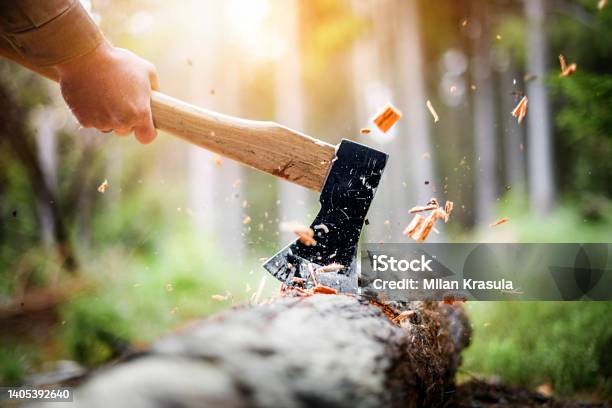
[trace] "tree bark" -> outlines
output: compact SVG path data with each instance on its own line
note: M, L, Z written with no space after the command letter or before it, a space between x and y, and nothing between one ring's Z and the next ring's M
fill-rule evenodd
M196 323L155 343L145 355L99 373L75 393L76 406L99 407L193 407L212 406L235 407L288 407L321 406L327 407L436 406L445 402L452 393L454 373L460 362L460 352L469 342L470 327L461 307L437 303L412 302L406 308L413 311L408 318L399 323L391 321L398 311L355 296L343 295L315 295L307 297L282 297L263 305L241 307Z

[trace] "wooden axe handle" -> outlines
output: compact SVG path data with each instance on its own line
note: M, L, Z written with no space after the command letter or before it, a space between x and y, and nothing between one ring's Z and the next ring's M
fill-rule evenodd
M197 107L159 92L153 91L151 104L155 126L159 129L199 146L254 168L285 179L313 190L321 191L335 153L335 146L318 140L273 122L247 120L217 113ZM31 65L16 53L5 54L5 56L54 81L58 80L56 71L52 68L42 68Z
M248 120L225 115L197 107L159 92L152 93L152 110L156 128L169 133L196 145L257 169L317 191L321 190L335 154L335 146L328 144L273 122Z

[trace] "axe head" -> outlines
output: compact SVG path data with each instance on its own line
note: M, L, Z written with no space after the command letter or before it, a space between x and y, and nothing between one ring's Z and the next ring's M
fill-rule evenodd
M318 283L335 288L340 292L357 293L357 262L356 258L358 241L369 207L377 189L388 158L387 154L349 140L343 139L337 148L336 155L320 195L321 209L310 227L314 232L315 245L307 246L297 240L284 248L263 264L264 268L274 276L289 286L294 286L295 278L301 278L311 287L310 270L335 263L345 266L340 271L317 274Z

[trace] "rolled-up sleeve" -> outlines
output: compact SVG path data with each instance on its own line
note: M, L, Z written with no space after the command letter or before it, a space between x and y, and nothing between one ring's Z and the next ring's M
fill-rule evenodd
M104 41L103 35L88 13L78 0L0 0L0 33L5 41L0 42L0 47L6 47L11 46L12 50L0 50L0 54L8 56L16 53L24 60L33 65L42 67L55 65L86 54L93 50Z

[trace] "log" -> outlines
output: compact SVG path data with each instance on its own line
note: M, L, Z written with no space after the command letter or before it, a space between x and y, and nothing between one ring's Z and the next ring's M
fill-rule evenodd
M266 304L240 307L190 325L157 341L145 355L100 371L75 392L76 406L99 407L299 407L312 406L335 407L416 407L442 405L452 394L454 374L460 362L460 352L469 342L470 326L461 306L438 303L413 302L404 306L404 320L398 323L392 320L401 311L390 306L383 306L358 296L321 294L304 297L288 296L275 299Z

